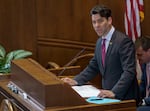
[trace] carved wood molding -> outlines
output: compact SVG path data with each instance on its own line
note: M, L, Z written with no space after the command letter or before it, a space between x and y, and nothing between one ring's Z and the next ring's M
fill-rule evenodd
M37 40L38 47L40 45L49 46L62 47L71 48L75 48L73 49L77 48L82 49L82 48L86 48L88 50L94 50L95 46L95 44L93 43L81 42L68 40L54 39L49 38L39 37Z

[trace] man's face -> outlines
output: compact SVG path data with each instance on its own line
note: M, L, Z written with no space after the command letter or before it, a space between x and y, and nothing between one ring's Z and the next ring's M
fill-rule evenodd
M94 29L96 32L98 36L105 36L109 31L111 27L112 23L112 19L110 16L107 20L105 17L101 17L99 14L96 14L92 15L91 19L92 17L92 22Z
M140 64L146 63L150 62L150 49L149 49L146 51L145 52L141 46L136 50L137 59L138 57Z

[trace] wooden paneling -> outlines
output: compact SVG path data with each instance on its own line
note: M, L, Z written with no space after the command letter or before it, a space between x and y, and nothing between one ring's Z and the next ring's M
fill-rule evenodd
M41 1L43 0L38 0L37 3L37 8L38 6L37 13L37 35L38 37L42 36L44 37L60 39L77 41L84 42L91 42L96 41L97 37L95 33L92 28L89 15L89 10L93 5L94 4L88 5L92 2L90 2L83 0L48 0ZM93 0L93 1L93 4L95 1L97 0Z
M35 36L36 32L36 26L35 9L35 1L33 0L0 0L0 44L4 45L6 47L7 51L17 49L24 49L32 51L34 54L35 57L36 53L35 55L36 49L36 44L35 40L36 40Z
M150 21L149 17L150 19L150 12L149 14L150 8L150 0L144 0L144 13L145 17L142 23L141 24L142 28L141 29L142 31L142 35L149 35L150 37L150 30L149 29Z
M85 47L87 47L87 52L94 52L95 43L98 37L94 31L91 23L91 19L89 14L90 10L94 5L99 4L104 4L112 9L113 23L116 28L124 33L124 12L125 0L110 0L12 0L0 0L0 43L6 47L7 51L15 49L19 49L22 48L33 52L33 57L38 61L44 66L46 65L47 61L52 61L56 62L61 65L66 64L70 60L81 50ZM150 8L149 6L150 2L149 0L144 0L145 16L145 20L141 23L142 29L142 35L150 35L148 26L150 22L149 18L150 16L149 12Z

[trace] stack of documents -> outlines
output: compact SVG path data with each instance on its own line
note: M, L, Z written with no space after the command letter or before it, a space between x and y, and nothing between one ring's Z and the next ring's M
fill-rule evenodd
M81 97L86 98L96 96L100 93L100 90L95 87L91 85L84 85L80 86L72 86L72 87Z
M80 86L72 86L72 87L81 97L86 98L87 98L86 101L90 103L100 104L111 103L116 102L120 102L120 100L107 98L101 98L97 97L100 92L100 89L97 88L91 85L84 85Z

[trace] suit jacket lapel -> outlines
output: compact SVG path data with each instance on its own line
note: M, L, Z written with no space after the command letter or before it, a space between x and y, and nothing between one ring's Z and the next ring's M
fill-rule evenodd
M106 69L109 64L108 65L109 61L108 61L111 54L112 48L114 44L113 45L115 38L114 34L115 36L114 32L112 36L112 37L109 43L106 55L105 59L106 57L105 62L105 64L104 73Z

